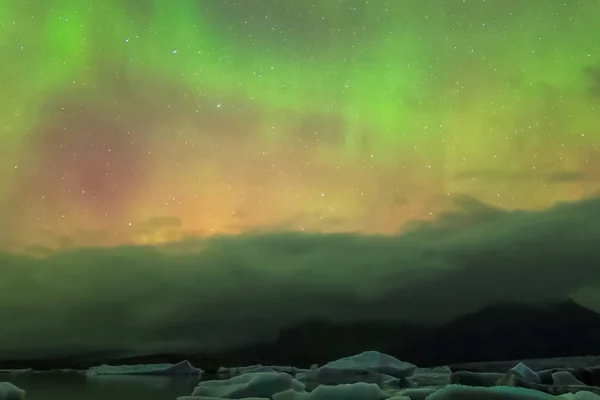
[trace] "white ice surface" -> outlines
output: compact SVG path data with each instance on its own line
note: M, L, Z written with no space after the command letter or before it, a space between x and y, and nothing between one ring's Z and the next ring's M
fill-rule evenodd
M329 386L323 385L319 386L310 392L302 392L290 390L278 393L273 396L273 400L383 400L389 398L390 394L382 390L378 385L359 382L360 383L345 384L333 386Z
M396 396L408 397L412 400L424 400L430 395L434 393L434 392L439 389L435 388L428 388L422 387L424 388L410 388L402 390L394 394Z
M322 368L328 368L343 371L351 371L360 373L366 371L384 374L398 378L405 378L412 375L417 366L410 363L401 361L392 356L375 351L367 351L356 355L332 361L324 365Z
M190 395L188 396L180 396L176 399L179 400L223 400L223 398L206 396L198 396ZM269 398L257 397L247 397L243 399L246 400L270 400Z
M553 373L552 372L552 377L554 385L584 385L584 383L578 380L574 375L567 371L558 371Z
M233 399L260 398L272 398L275 394L289 390L300 392L304 392L306 388L304 384L296 380L289 374L276 372L254 372L232 377L224 380L208 381L200 382L193 391L192 396Z
M27 369L0 369L0 374L29 374L33 372L33 370L29 368L25 368Z
M533 390L517 387L498 386L494 387L476 387L457 385L450 385L436 391L427 398L427 400L557 400L556 397L549 394ZM589 400L587 399L576 399L579 400Z
M327 385L362 382L392 385L396 384L401 380L412 375L416 368L413 364L401 361L391 356L374 351L368 351L356 355L329 362L322 366L318 367L296 374L296 378L303 382L314 382Z
M187 361L183 361L176 364L153 364L131 365L111 366L113 365L102 365L89 368L85 373L89 375L148 375L173 376L200 375L202 371L199 369L194 367Z
M440 367L430 368L416 368L413 373L407 380L414 386L440 386L450 384L452 373L449 367L445 366Z
M0 382L0 400L21 400L25 398L25 391L12 384L8 382Z
M541 381L540 376L534 371L526 365L521 362L514 366L511 370L516 374L523 379L528 382L539 384Z
M505 375L504 373L488 372L481 372L477 373L466 371L459 371L452 374L451 379L451 383L460 384L471 386L489 387L495 385L497 381L501 379Z
M218 369L217 373L221 375L233 376L247 373L256 372L280 372L287 373L292 375L305 370L290 366L274 366L258 364L249 366L228 368L222 367Z
M581 391L574 394L572 393L568 393L557 397L565 399L570 400L600 400L600 396L594 393L587 391Z

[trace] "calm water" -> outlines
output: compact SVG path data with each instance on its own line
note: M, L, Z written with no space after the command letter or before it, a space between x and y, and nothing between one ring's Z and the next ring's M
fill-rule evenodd
M138 376L110 376L88 377L76 374L9 374L0 376L0 381L8 381L27 391L27 400L47 400L51 399L70 400L174 400L179 396L189 395L199 380L198 378L180 377L175 378Z

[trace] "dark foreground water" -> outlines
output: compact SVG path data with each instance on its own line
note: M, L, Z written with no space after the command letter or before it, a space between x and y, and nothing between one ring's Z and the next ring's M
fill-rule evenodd
M185 377L170 378L164 377L132 376L100 376L88 377L76 374L0 374L0 381L8 381L25 390L27 400L170 400L174 400L179 396L190 395L194 388L200 379Z

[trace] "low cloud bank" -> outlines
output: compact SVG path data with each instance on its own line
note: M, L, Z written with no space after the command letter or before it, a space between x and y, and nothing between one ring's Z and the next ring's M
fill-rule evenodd
M521 211L512 212L491 208L466 197L457 201L458 209L433 222L414 225L407 233L395 236L372 236L349 234L262 233L194 240L158 247L130 247L78 249L61 252L44 259L0 252L0 354L5 358L44 356L117 349L137 352L221 349L276 335L277 329L310 319L347 320L379 319L439 323L496 302L546 303L565 299L584 288L600 287L600 198L560 205L541 212Z

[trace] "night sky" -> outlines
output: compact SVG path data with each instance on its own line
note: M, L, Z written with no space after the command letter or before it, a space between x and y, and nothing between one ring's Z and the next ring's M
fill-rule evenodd
M514 0L483 1L229 0L111 0L104 1L50 0L42 2L3 1L0 10L0 160L3 243L11 248L160 243L185 237L249 231L296 230L327 232L393 233L415 219L433 218L450 206L452 195L468 195L490 205L511 209L542 209L559 200L576 200L595 192L600 185L600 44L597 33L598 1Z
M546 302L573 297L600 311L598 238L600 234L600 74L599 0L90 0L0 1L0 322L0 352L6 356L108 348L148 349L215 348L275 334L278 328L311 318L340 319L380 318L442 321L497 301Z

